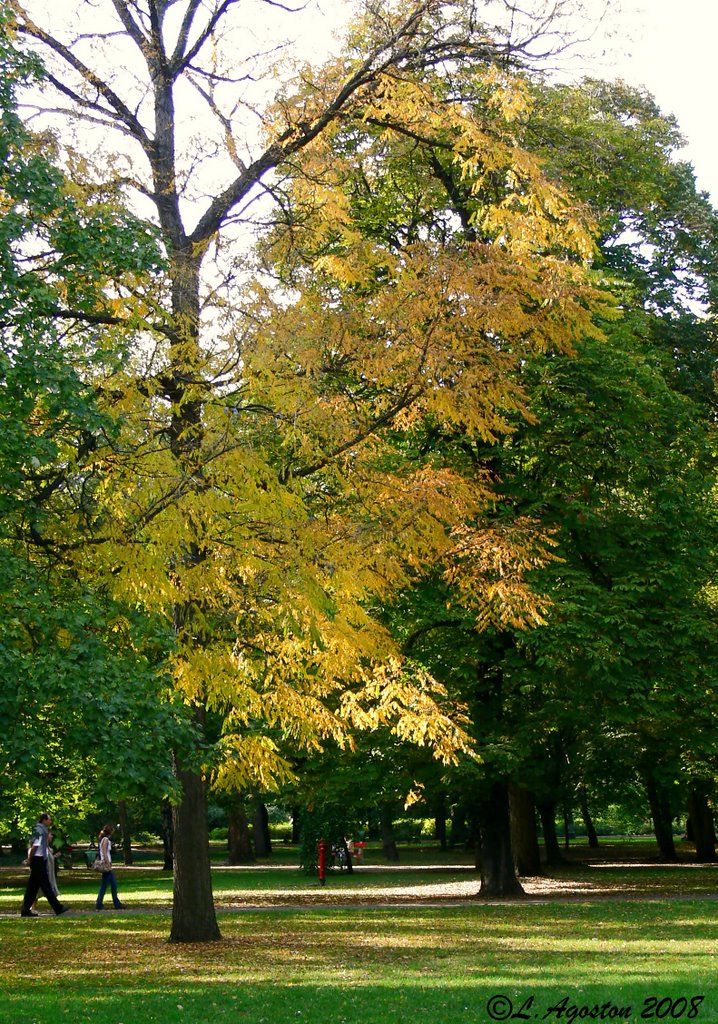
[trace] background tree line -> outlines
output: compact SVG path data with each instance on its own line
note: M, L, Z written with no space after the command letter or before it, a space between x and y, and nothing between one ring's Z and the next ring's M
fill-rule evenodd
M206 788L225 795L241 833L244 794L288 793L304 808L344 806L359 777L383 813L386 836L398 801L414 790L436 808L456 807L477 836L483 893L519 892L515 866L536 870L536 811L549 838L557 804L642 782L664 856L673 856L670 824L681 802L689 807L701 857L715 856L710 803L715 794L714 485L715 213L675 154L680 134L647 95L618 84L551 85L530 60L536 29L501 36L470 3L366 6L341 56L289 79L269 102L248 92L264 56L232 50L238 15L230 3L107 0L89 33L46 26L32 3L9 0L2 12L3 107L0 183L2 377L0 463L3 683L0 799L6 820L27 820L38 800L81 810L143 793L171 805L175 885L172 938L180 942L217 939L207 841ZM17 113L20 96L46 112L28 125ZM182 90L189 85L206 108L202 122ZM261 134L246 123L247 109L261 119Z

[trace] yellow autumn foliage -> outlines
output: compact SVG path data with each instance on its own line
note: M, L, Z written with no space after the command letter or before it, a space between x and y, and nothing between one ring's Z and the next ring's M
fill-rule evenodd
M411 451L412 434L425 421L475 440L496 441L527 408L516 370L530 351L569 351L579 338L595 333L594 315L608 306L586 271L594 246L586 217L512 138L512 124L526 114L527 94L519 80L487 70L484 86L490 96L490 123L482 123L466 105L448 103L430 84L394 73L376 77L346 113L306 146L282 183L296 218L262 249L263 270L276 269L282 288L261 271L236 303L224 296L222 318L204 324L201 350L192 344L188 323L139 341L132 358L100 390L118 432L92 455L100 544L77 555L82 574L102 579L114 594L177 625L177 645L171 666L176 687L186 701L218 713L224 724L212 781L223 789L270 788L289 778L291 751L316 749L328 741L350 745L355 731L388 728L400 739L425 746L447 763L469 749L460 709L450 707L441 686L403 661L372 611L429 568L440 567L481 629L490 623L526 626L540 621L542 609L523 583L526 570L551 556L549 540L538 543L532 523L518 523L509 531L485 525L492 484L486 472L436 463ZM353 156L340 145L346 128L365 137L367 151L406 138L447 151L475 203L472 221L482 229L476 240L413 239L398 250L369 235L357 217L349 190ZM334 86L330 75L310 93L278 104L266 130L286 134L319 117ZM487 183L498 174L504 186L487 202ZM187 423L185 437L172 434L179 421ZM380 157L366 166L381 175Z

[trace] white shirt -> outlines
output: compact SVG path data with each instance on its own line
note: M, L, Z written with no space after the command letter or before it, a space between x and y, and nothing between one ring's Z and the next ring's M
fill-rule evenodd
M112 845L108 836L104 836L100 841L98 851L101 860L105 861L109 865L111 866L111 853Z
M48 836L49 832L46 826L38 823L35 827L30 849L35 851L33 857L37 856L43 859L47 859L48 855Z

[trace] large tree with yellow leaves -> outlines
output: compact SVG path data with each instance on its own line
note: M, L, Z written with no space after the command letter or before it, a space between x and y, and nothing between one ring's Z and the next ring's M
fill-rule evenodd
M104 178L139 195L161 237L167 263L163 278L129 280L104 292L93 309L55 308L56 315L121 331L130 344L124 365L95 383L100 401L116 429L100 433L75 471L90 502L67 512L43 544L53 544L82 517L94 543L74 558L83 577L110 581L114 594L172 622L176 642L168 669L200 726L209 711L224 722L219 743L175 764L183 795L175 810L175 884L172 939L204 942L220 937L213 906L204 810L206 785L270 788L289 773L278 740L311 750L329 738L349 744L353 729L384 726L450 760L465 743L458 717L447 713L441 689L426 675L409 671L369 609L441 557L457 552L458 582L470 594L487 564L501 559L500 538L471 527L490 498L490 481L418 454L408 442L419 419L462 428L468 437L495 438L524 403L512 371L528 350L565 349L590 330L595 296L582 269L591 252L590 228L565 194L545 178L538 163L517 145L512 124L526 97L510 66L536 38L493 37L476 19L475 4L410 2L365 10L343 56L316 69L302 68L275 93L261 53L236 56L243 9L229 0L108 0L92 7L93 31L49 26L33 1L9 0L15 29L39 48L48 67L48 108L62 106L67 156L78 188L91 190ZM343 131L374 150L369 173L381 174L381 140L403 138L457 166L470 195L482 195L469 217L482 228L468 245L419 234L397 249L360 229L343 183L354 155L337 156L336 136ZM452 88L452 71L467 52L473 54L484 106L469 108ZM246 254L249 217L269 240L253 263ZM88 149L86 131L102 158L76 155ZM200 116L187 99L190 92L204 104ZM261 96L245 92L259 76ZM83 128L70 149L72 125Z

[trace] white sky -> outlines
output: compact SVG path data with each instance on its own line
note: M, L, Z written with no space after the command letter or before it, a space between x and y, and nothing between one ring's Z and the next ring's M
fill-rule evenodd
M688 143L681 156L693 163L700 189L710 192L714 205L718 206L718 0L609 0L613 12L605 21L606 38L595 38L591 46L597 56L572 61L572 76L620 77L633 85L646 87L656 98L662 110L675 116ZM286 35L286 24L291 23L292 50L305 59L321 60L329 47L332 31L344 22L353 0L307 0L284 0L289 5L304 8L287 21L280 7L269 7L260 0L244 0L237 8L244 17L244 30L258 39L272 37L277 41ZM63 21L67 19L68 5L75 8L81 0L31 0L31 7L43 6ZM608 0L583 0L588 7L601 12ZM520 6L539 8L550 0L521 0ZM577 24L577 34L586 32L585 22Z
M610 42L609 62L600 70L603 77L621 77L631 84L645 86L655 97L663 112L675 115L688 144L682 156L694 165L699 187L711 193L713 205L718 207L718 0L631 0L624 0L626 11L621 19L628 31L627 38Z

